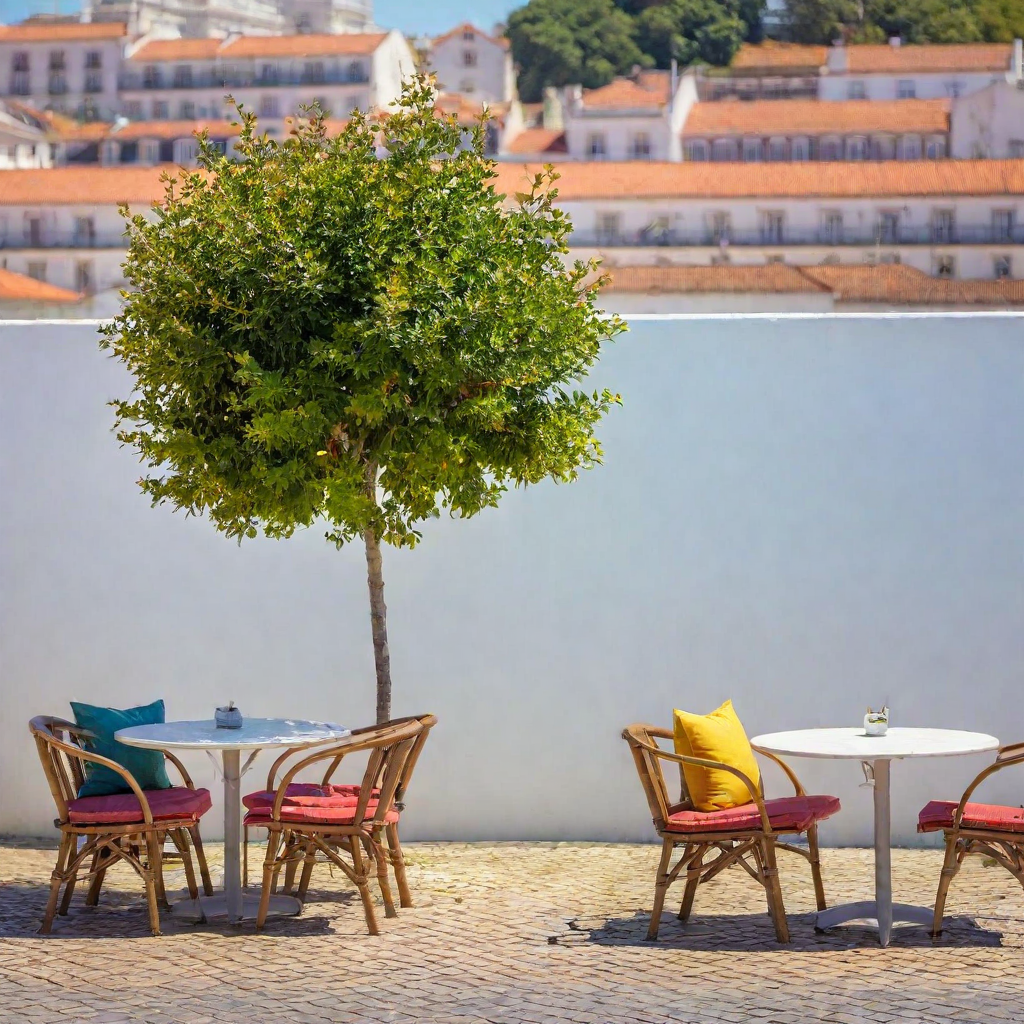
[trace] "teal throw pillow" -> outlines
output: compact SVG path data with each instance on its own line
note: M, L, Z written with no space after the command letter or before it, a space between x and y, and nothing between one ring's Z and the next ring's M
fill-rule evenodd
M116 741L113 736L118 730L132 726L163 723L165 719L164 700L158 700L149 705L122 710L99 707L72 701L71 706L78 726L92 733L94 738L85 741L86 749L120 764L131 774L142 790L166 789L172 786L166 771L164 754L160 751L129 746ZM98 796L130 792L130 788L122 777L106 766L85 762L86 778L78 793L79 797Z

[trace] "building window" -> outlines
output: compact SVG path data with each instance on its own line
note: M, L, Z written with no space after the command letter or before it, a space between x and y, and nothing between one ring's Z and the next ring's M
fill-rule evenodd
M808 160L810 148L808 139L801 137L792 139L791 150L791 160L797 162L803 162Z
M993 242L1008 242L1013 241L1014 229L1014 210L993 210L992 215L992 228Z
M1009 157L1015 159L1024 158L1024 140L1013 139L1009 141L1009 148L1008 146Z
M958 98L961 94L962 88L960 80L953 79L946 82L945 87L946 95L950 98Z
M359 61L353 61L348 65L347 72L347 80L354 83L364 81L366 77L363 66Z
M761 240L763 244L782 244L784 231L784 213L777 211L763 211L761 217Z
M267 95L260 98L259 111L259 115L263 117L276 118L279 116L279 110L278 97L271 95Z
M125 103L124 108L125 116L132 120L141 120L143 115L141 102L132 100Z
M73 244L77 246L82 246L93 247L95 243L95 223L93 217L76 217L74 223Z
M867 140L863 137L853 137L847 140L847 159L851 161L863 161L867 159Z
M42 237L42 219L39 217L28 217L25 222L24 233L25 241L27 245L33 248L38 248L43 244Z
M632 146L632 154L635 159L648 159L651 154L651 148L649 135L645 132L639 132L634 136Z
M994 258L994 277L997 279L1008 279L1012 277L1012 260L1010 255L1001 255Z
M143 70L143 88L150 89L160 88L162 84L162 78L159 67L154 65L146 65Z
M277 85L279 81L279 70L276 64L263 64L260 69L259 82L264 85Z
M878 216L877 233L877 240L883 244L897 244L900 240L900 215L898 211L881 211Z
M66 63L64 51L50 51L49 56L49 69L51 72L56 71L64 71L66 68Z
M921 142L920 137L913 135L902 136L900 143L900 157L904 160L916 160L921 158Z
M75 271L75 281L76 291L90 293L94 287L93 265L91 260L82 260L76 262Z
M928 138L926 149L926 154L928 159L945 159L946 151L945 139L940 136L933 136Z
M616 212L604 212L597 215L597 227L598 241L602 244L615 243L619 241L621 226L621 215Z
M952 278L956 276L956 266L955 257L951 255L943 255L934 257L933 266L933 272L935 277Z
M715 211L710 214L708 220L709 231L712 244L728 244L731 236L731 214L727 211Z
M463 31L462 37L463 41L471 43L475 41L475 32L469 29Z
M306 83L319 84L325 82L325 71L323 62L319 61L308 62L304 65L303 78Z
M843 217L841 212L835 211L824 211L821 218L821 225L822 243L830 245L843 244Z
M101 72L92 71L86 73L84 85L84 92L91 94L99 93L103 91L103 80Z
M936 243L951 243L955 241L955 226L954 209L937 209L932 212L931 223L931 242Z
M908 99L916 97L916 86L914 80L899 80L897 84L897 97L901 99Z
M849 82L848 87L848 99L853 100L862 100L866 98L865 83L860 80L854 80Z
M707 162L708 158L708 148L707 143L703 140L695 140L686 144L684 152L686 160L694 162Z
M86 53L85 64L85 68L94 70L102 68L102 53L99 51L90 51Z
M715 162L730 162L737 160L737 147L734 140L726 139L719 139L714 141L712 148L712 160Z
M841 143L839 139L833 137L829 137L821 141L819 153L819 159L823 161L837 161L841 159Z
M157 120L166 120L169 116L169 105L167 101L159 100L152 103L153 118Z
M470 50L464 50L462 56L462 63L464 67L471 68L475 68L477 65L477 52Z
M743 158L744 162L760 162L762 159L762 143L760 139L754 139L748 138L743 140Z
M606 147L605 136L600 133L594 133L589 136L587 151L590 159L603 159L606 155Z
M67 84L65 76L63 72L57 72L49 74L48 89L49 95L63 95L67 93Z
M16 73L23 72L27 73L30 69L30 56L28 52L20 51L14 53L12 59L12 71Z
M194 120L196 116L195 111L195 103L191 101L183 101L180 103L179 114L180 118L184 120Z
M10 92L16 96L29 96L31 91L29 73L26 71L14 71L11 76L11 81Z
M42 282L46 282L47 266L46 261L29 261L27 265L27 276L35 280Z
M786 159L786 140L783 138L773 138L769 141L768 150L768 157L771 162L784 162Z
M871 159L877 161L891 160L895 158L896 148L896 142L894 138L890 136L876 136L871 141Z
M173 82L174 88L191 88L193 83L192 80L192 65L177 65L174 70Z

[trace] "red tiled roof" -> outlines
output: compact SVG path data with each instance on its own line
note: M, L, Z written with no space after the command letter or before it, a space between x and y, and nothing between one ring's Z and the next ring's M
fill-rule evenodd
M1024 159L1010 160L954 160L870 162L744 163L568 162L557 165L561 177L556 183L560 200L651 198L885 197L980 195L1024 195ZM543 166L535 163L524 165L509 163L498 166L496 188L508 194L519 191Z
M815 135L858 132L947 132L949 128L949 101L944 99L911 99L887 101L850 100L829 102L816 100L791 99L783 100L701 102L693 105L682 132L684 136L755 134L760 136L800 134Z
M184 60L214 60L224 40L216 38L195 38L193 39L177 39L155 40L146 43L130 54L129 60L135 62L154 62Z
M828 289L800 273L798 269L782 263L770 263L758 265L717 265L631 266L610 268L607 272L610 279L601 291L610 292L673 293L795 293L822 292Z
M444 114L454 114L458 116L460 123L468 125L477 122L482 115L485 105L491 117L500 123L509 109L509 103L485 103L461 93L442 93L437 96L435 103L435 111Z
M671 78L669 71L641 71L636 79L624 77L616 78L608 84L599 88L584 90L582 99L584 110L630 110L664 106L670 100Z
M41 302L77 302L82 298L82 294L62 288L4 269L0 268L0 302L30 301Z
M104 40L120 39L126 35L126 24L113 22L89 23L62 23L30 22L26 24L14 25L0 25L0 42L48 42Z
M1011 44L973 44L907 45L894 46L885 44L869 45L862 44L847 47L848 68L851 73L974 71L993 71L1008 70L1011 56Z
M0 206L81 204L86 205L115 205L121 202L147 204L161 200L164 194L164 185L160 178L165 171L175 172L179 169L171 165L152 167L124 166L103 168L79 166L29 170L14 169L1 172L3 186L0 190Z
M748 71L756 70L775 71L789 71L821 68L826 62L828 48L824 46L808 45L768 41L760 44L742 44L730 64L730 69Z
M1024 280L968 279L936 278L909 266L888 264L879 266L845 265L808 266L800 268L804 275L835 294L839 301L882 303L896 305L965 305L1010 306L1024 305Z
M567 144L564 131L535 127L525 129L512 139L508 147L508 152L518 154L528 155L533 154L548 154L555 156L567 153Z
M433 38L432 43L435 47L440 44L455 36L461 36L464 31L471 31L476 35L486 40L507 50L510 45L509 40L504 37L497 37L482 31L470 22L464 22L445 33Z
M368 55L373 53L387 37L387 33L341 33L337 34L302 34L286 36L241 36L226 43L220 51L220 56L227 58L294 57L348 55Z

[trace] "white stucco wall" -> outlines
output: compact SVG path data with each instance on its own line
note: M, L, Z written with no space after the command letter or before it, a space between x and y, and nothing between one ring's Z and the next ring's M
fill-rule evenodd
M1024 83L1012 83L1003 81L953 102L951 112L950 150L953 158L964 159L988 158L1003 159L1024 155Z
M606 464L570 486L541 485L508 495L502 506L467 522L431 522L417 551L385 554L396 714L433 710L441 720L422 759L402 829L408 837L649 839L649 814L619 730L635 719L669 724L673 705L704 712L731 696L751 734L788 727L859 723L867 704L888 700L898 724L981 729L1010 741L1024 738L1020 693L1024 646L1024 454L1024 353L1020 318L698 321L642 323L611 347L587 386L613 386L624 398L601 429ZM373 670L361 552L331 548L317 528L286 542L231 543L203 523L150 507L134 486L140 466L113 438L107 401L128 391L120 367L96 349L92 327L0 327L0 623L0 832L51 835L53 808L25 724L34 713L67 714L69 698L126 706L163 696L173 718L207 717L215 704L234 698L246 714L321 717L362 725L373 717ZM914 843L917 810L929 797L957 797L986 757L897 764L893 771L893 835ZM868 842L872 804L856 764L795 763L808 788L839 794L845 809L823 831L827 843ZM1007 773L983 793L993 801L1020 803L1021 776ZM218 791L209 762L202 756L187 759L198 782ZM263 757L246 781L256 788L270 759ZM211 837L220 833L217 805L203 826ZM769 792L784 792L777 775L768 774Z
M900 83L904 81L913 82L913 97L919 99L952 98L956 96L965 96L1004 78L1006 71L928 73L878 74L839 73L832 71L819 79L819 99L837 101L853 98L850 85L855 82L863 85L863 98L870 100L894 100L900 98Z
M470 99L498 103L511 101L515 94L514 74L511 55L508 49L495 42L478 30L471 28L472 40L464 39L462 30L433 44L429 59L429 70L437 75L439 89L443 92L463 93ZM466 53L476 62L469 66L465 65Z

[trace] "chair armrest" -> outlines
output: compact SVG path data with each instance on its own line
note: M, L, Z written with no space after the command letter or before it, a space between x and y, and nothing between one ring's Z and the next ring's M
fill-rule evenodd
M1024 763L1024 744L1015 744L1010 746L1001 748L995 761L976 776L965 791L954 814L952 828L960 827L965 808L976 789L989 777L1004 768Z
M751 802L755 803L761 815L763 829L767 832L771 833L771 827L762 796L758 788L747 775L740 770L726 763L684 755L678 754L664 750L656 745L648 744L633 740L641 747L660 758L680 764L688 764L707 769L716 769L725 771L739 778L747 788L751 796Z
M769 759L781 768L792 784L794 788L796 796L806 796L806 791L793 770L781 758L774 754L764 750L754 748L758 754Z
M195 786L189 774L180 760L168 750L162 750L161 753L174 765L184 784L189 789L194 790Z

